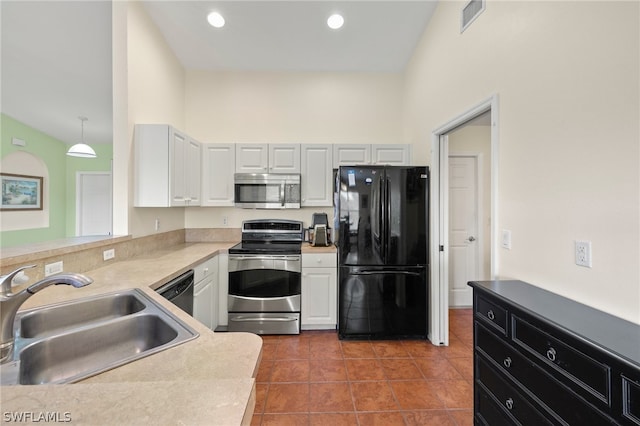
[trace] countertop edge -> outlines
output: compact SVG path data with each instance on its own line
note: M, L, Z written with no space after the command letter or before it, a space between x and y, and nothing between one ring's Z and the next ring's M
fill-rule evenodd
M196 407L196 418L191 416L185 424L216 424L209 421L215 418L223 424L250 424L255 404L255 377L261 356L262 340L259 336L248 333L215 333L156 293L154 288L198 264L217 255L226 253L236 242L217 243L185 243L126 260L120 261L86 272L95 282L79 290L66 286L57 286L35 294L20 310L138 287L201 334L196 339L89 378L75 384L27 386L2 386L0 398L4 412L9 414L53 412L60 413L71 412L74 424L114 424L108 402L112 393L128 415L123 424L148 423L162 419L165 424L165 417L154 417L154 412L167 414L168 407L174 408L184 402ZM164 401L162 389L172 398L170 402ZM131 396L122 398L131 389L137 390ZM93 407L87 401L107 404ZM173 362L176 367L173 371L166 367ZM185 420L176 418L176 425ZM239 392L227 392L230 387ZM159 371L164 372L162 377L157 376ZM207 389L197 396L200 389ZM211 391L217 396L212 400Z

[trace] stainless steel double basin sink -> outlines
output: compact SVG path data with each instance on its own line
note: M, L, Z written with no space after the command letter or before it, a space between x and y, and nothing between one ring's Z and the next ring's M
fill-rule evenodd
M18 312L15 322L15 346L12 360L0 366L0 385L72 383L180 344L197 337L198 333L138 288Z

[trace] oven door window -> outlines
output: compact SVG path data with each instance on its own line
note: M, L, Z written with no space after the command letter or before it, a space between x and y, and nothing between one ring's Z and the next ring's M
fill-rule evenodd
M262 298L294 296L301 294L301 274L297 272L269 269L254 269L252 270L244 270L229 273L229 294L237 296Z
M280 184L262 183L260 184L235 184L235 200L244 203L282 203L282 187Z

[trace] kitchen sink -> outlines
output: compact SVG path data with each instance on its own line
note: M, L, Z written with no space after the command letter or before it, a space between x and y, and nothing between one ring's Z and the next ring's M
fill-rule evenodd
M18 327L19 335L25 338L34 338L81 324L87 325L92 322L97 322L132 314L143 310L146 306L139 298L132 294L124 293L111 296L99 297L80 303L54 305L26 313L20 317Z
M132 289L122 292L112 293L75 301L57 304L18 313L15 323L16 329L15 349L12 360L0 366L0 385L72 383L183 343L198 336L197 332L139 289Z

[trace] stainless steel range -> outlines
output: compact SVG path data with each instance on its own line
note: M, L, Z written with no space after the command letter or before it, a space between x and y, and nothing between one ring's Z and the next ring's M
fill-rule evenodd
M299 221L266 219L244 221L242 227L242 242L229 249L228 331L245 331L260 334L300 334L301 282L301 246L303 239L303 224Z

